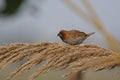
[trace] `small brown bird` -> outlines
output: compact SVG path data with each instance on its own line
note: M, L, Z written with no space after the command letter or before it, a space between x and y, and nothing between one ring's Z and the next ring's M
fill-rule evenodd
M62 40L62 41L71 45L76 45L80 44L87 38L91 35L95 33L96 32L94 32L87 34L83 32L81 32L77 30L71 30L69 31L65 30L61 30L58 34L58 35Z

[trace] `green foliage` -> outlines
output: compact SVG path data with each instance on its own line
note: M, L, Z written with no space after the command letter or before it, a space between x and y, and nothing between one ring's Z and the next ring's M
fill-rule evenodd
M5 0L5 8L4 9L0 11L0 14L8 16L12 15L16 13L17 13L17 12L22 4L25 0Z

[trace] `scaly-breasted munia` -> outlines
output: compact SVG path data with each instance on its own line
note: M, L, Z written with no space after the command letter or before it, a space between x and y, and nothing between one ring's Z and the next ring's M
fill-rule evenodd
M61 30L58 34L58 35L62 40L62 41L71 45L76 45L80 44L87 38L91 35L95 33L96 32L92 32L88 34L85 33L77 30L71 30L69 31L65 30Z

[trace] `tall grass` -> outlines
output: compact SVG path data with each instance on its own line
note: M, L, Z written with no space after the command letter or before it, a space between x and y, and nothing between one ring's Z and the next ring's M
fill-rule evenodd
M78 72L78 71L82 72L83 71L94 70L96 71L104 69L111 69L117 66L120 66L120 54L117 53L99 46L94 44L87 44L73 45L75 46L70 45L66 45L55 43L44 42L42 43L33 44L21 43L16 43L5 45L1 45L0 48L0 70L2 70L7 69L5 68L13 63L19 62L21 60L25 57L27 57L27 61L20 66L10 74L7 78L7 80L11 80L13 79L17 76L30 69L38 64L42 63L42 65L29 77L29 80L32 80L37 77L41 74L47 73L49 71L58 68L64 69L68 68L71 70L70 73L65 75L65 77L70 77L71 73ZM45 63L43 64L42 62L43 62Z

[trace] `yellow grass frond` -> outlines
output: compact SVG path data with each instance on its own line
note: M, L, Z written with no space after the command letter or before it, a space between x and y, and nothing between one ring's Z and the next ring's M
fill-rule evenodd
M28 60L20 66L8 76L7 80L11 80L13 79L20 74L21 74L25 71L26 71L35 66L38 64L42 63L42 64L37 70L37 71L30 76L30 80L32 80L37 77L41 74L45 73L51 70L58 68L64 69L69 68L71 73L79 71L82 72L82 71L95 70L110 69L117 66L120 66L120 54L107 49L106 49L94 44L89 44L71 45L65 45L56 43L42 42L44 43L32 44L22 43L18 43L6 45L1 45L0 48L0 69L2 70L12 63L18 62L24 58L24 57L28 57ZM69 74L65 76L69 77L71 75ZM41 62L45 62L43 63Z

